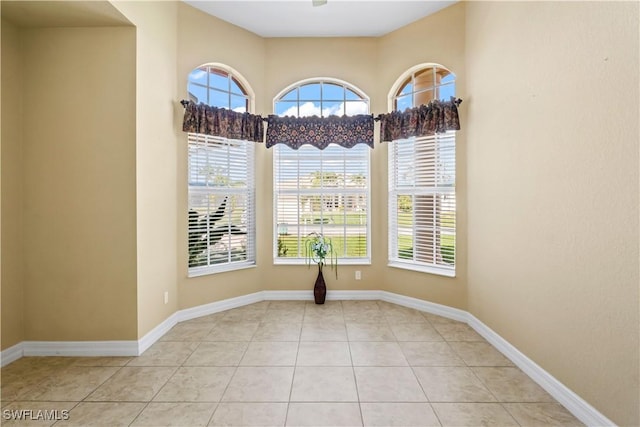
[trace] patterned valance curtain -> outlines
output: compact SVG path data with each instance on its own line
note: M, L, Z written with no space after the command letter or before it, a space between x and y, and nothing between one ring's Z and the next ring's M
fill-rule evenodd
M396 111L379 115L380 123L380 142L390 141L412 137L418 137L432 135L438 133L443 133L450 130L460 130L460 125L458 111L458 106L462 101L453 97L448 101L442 101L434 100L427 104L400 112Z
M196 104L191 101L184 103L185 109L183 123L183 131L234 139L258 142L263 142L264 134L264 128L262 116L246 113L241 113L226 109L214 107L203 104Z
M368 144L372 149L374 145L374 119L372 115L339 116L319 117L315 116L309 117L282 117L270 115L267 120L266 143L267 149L277 144L284 144L294 149L298 149L305 144L309 144L320 149L326 148L331 142L346 148L350 148L360 143Z

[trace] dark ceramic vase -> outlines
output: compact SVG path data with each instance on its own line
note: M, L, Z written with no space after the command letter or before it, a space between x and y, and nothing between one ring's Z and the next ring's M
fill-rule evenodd
M319 269L318 270L318 275L315 283L314 290L314 298L316 304L324 304L326 296L326 286L323 275L322 270L322 264L318 264Z

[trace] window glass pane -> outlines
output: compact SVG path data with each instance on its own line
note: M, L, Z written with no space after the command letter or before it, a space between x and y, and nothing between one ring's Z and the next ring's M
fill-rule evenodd
M194 69L189 75L189 81L191 82L195 82L206 86L207 82L207 74L206 67L199 67L201 68Z
M425 88L429 88L433 87L436 83L435 77L434 68L430 67L419 71L415 73L414 78L415 92Z
M335 84L329 83L324 83L322 86L322 97L325 101L329 100L333 100L342 101L345 95L345 91L343 87Z
M345 114L344 111L344 102L340 101L324 101L323 104L322 116L325 117L333 115L341 116Z
M302 245L299 243L298 234L288 234L289 228L295 224L290 224L283 222L280 226L281 233L278 234L277 247L277 257L287 257L291 258L304 256ZM294 226L293 229L297 229Z
M232 76L231 75L230 82L230 86L231 84L230 90L232 93L240 95L246 95L246 93L242 87L242 86L238 80Z
M449 83L454 81L455 80L455 76L451 73L446 70L440 69L438 70L442 72L440 73L442 76L440 83L443 84Z
M367 114L369 110L368 103L363 101L348 101L345 106L346 114L347 116L351 116L361 114Z
M321 110L319 101L315 102L308 101L301 104L299 108L299 117L316 116L321 116Z
M400 86L400 90L398 92L399 95L405 95L411 93L413 90L412 78L410 77Z
M439 94L438 99L442 100L449 101L452 96L455 96L455 85L453 84L449 84L447 85L443 85L438 88L438 90Z
M243 96L231 95L231 108L233 111L240 112L246 112L248 109L248 102L247 98Z
M292 101L296 101L297 99L298 89L296 88L288 92L279 99L281 100Z
M396 254L397 257L402 260L409 260L413 261L414 248L413 239L413 216L411 212L408 212L401 208L402 205L408 203L413 199L408 195L403 195L398 197L397 205L398 203L398 226L396 230L398 240Z
M347 88L345 88L345 96L347 100L359 100L363 98L355 92Z
M431 88L426 89L418 91L414 93L413 106L425 105L437 98L436 93L437 89Z
M209 86L226 91L229 91L229 79L227 73L217 69L211 68L209 75Z
M299 91L300 100L306 101L307 100L321 100L320 83L314 83L300 86Z
M188 83L188 89L189 99L196 103L207 103L207 91L205 87L201 86L192 83Z
M298 103L296 102L281 101L275 103L275 114L279 116L291 116L298 117Z
M403 111L407 109L408 108L412 108L413 106L413 101L412 96L410 93L409 95L401 96L396 99L396 110L399 111Z
M228 92L222 92L218 90L213 89L209 89L209 94L208 105L217 107L222 108L229 108L229 96Z

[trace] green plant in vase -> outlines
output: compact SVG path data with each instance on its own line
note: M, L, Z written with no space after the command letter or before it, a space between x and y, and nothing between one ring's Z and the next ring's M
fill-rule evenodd
M318 264L318 274L314 288L314 296L316 304L323 304L326 296L326 286L322 271L323 267L328 260L330 266L335 272L337 280L337 257L330 238L324 236L323 233L311 232L305 240L305 256L307 261L307 265L310 266L312 262Z

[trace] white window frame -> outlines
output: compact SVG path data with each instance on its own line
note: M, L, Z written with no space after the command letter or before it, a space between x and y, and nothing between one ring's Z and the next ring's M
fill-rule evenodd
M422 272L449 277L455 277L456 273L457 231L456 220L457 213L455 179L453 186L437 187L403 185L397 182L397 175L398 163L397 154L398 144L412 143L406 140L390 141L388 148L388 183L389 187L388 196L389 209L388 214L388 239L389 245L388 266L397 268ZM413 234L412 259L401 257L399 253L399 237L398 208L397 201L399 195L410 195L413 199L417 196L431 194L453 197L454 217L453 228L440 226L438 233L446 232L453 235L454 247L454 260L453 265L443 265L442 263L417 261L415 254L416 242L415 231ZM427 63L414 66L405 72L396 82L389 93L389 112L395 108L395 101L399 91L408 78L413 78L415 73L427 68L440 68L448 71L455 76L451 71L442 65L431 63ZM436 155L433 160L435 165L441 145L439 141L453 141L453 161L455 166L455 131L450 131L443 135L438 135L416 138L412 138L413 147L420 145L425 146L432 143L436 148ZM437 181L438 175L434 167L433 182ZM433 254L437 254L437 247L435 244L431 249ZM414 210L412 214L415 228L415 221L416 215ZM415 85L411 91L415 94Z
M187 159L188 211L193 210L192 200L198 193L213 197L221 197L238 195L244 197L246 201L243 223L246 227L246 259L233 261L231 256L233 235L228 234L224 235L222 241L227 240L229 262L211 264L209 259L206 265L190 267L189 253L187 259L188 277L195 277L256 267L256 218L255 195L255 143L248 141L242 141L193 133L188 133L187 137L188 147ZM233 178L232 167L246 164L246 185L241 187L209 182L194 184L194 177L199 173L193 170L191 151L197 149L203 150L206 154L206 147L210 144L217 147L214 154L225 153L222 161L218 160L217 164L224 163L228 165L226 171L221 174L231 182ZM225 72L234 78L246 93L247 103L250 111L254 110L255 102L254 93L245 78L232 68L224 64L216 63L207 63L194 68L190 73L202 67L209 67L218 69ZM198 160L198 167L209 167L208 154ZM232 206L228 202L223 222L230 220ZM238 153L231 155L232 147L243 149L246 155L238 157ZM216 211L218 205L206 207L206 212L210 214ZM188 239L191 232L189 221L187 225ZM229 105L231 105L231 93L228 93ZM215 105L213 106L228 108L227 106ZM190 249L188 240L186 249Z
M303 265L307 262L303 252L297 257L278 257L278 242L280 229L283 225L278 223L278 197L280 193L278 189L278 177L277 173L280 154L279 150L285 150L290 149L277 144L274 148L273 161L273 236L273 265ZM366 151L366 160L367 164L366 171L366 191L357 191L357 194L364 194L366 198L366 257L342 257L338 254L338 264L343 265L371 265L371 160L370 147L360 144ZM273 102L273 111L276 112L276 103L286 94L294 89L308 84L319 83L325 83L339 85L359 95L362 101L367 102L368 112L370 108L370 99L362 90L347 82L332 78L321 77L302 80L288 86L276 95ZM355 194L347 189L337 189L325 188L317 193L321 195ZM305 240L305 231L297 231L298 239L298 248L302 248ZM322 101L318 100L303 99L297 98L298 105L303 102L314 101ZM320 156L323 156L325 150L313 149L318 151ZM297 227L303 228L299 216ZM288 192L298 194L300 191Z

